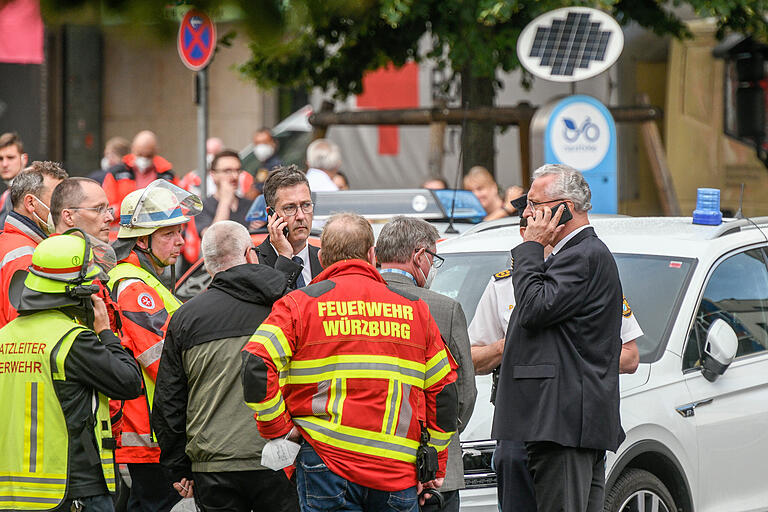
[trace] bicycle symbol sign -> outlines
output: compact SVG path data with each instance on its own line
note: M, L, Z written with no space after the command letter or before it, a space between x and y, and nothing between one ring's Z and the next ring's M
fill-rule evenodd
M177 41L177 47L179 55L184 65L191 70L198 71L205 68L210 62L214 54L216 43L216 28L211 19L204 13L194 10L189 10L181 21Z
M582 134L588 142L593 142L597 141L600 135L600 131L598 126L592 122L589 116L587 116L579 127L572 119L566 117L562 118L564 123L563 136L568 142L576 142Z

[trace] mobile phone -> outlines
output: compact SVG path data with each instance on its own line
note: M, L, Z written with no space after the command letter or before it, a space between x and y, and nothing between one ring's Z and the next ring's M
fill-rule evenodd
M573 218L572 214L569 209L566 202L563 202L552 208L552 216L554 216L562 204L564 208L562 215L558 223L558 227L559 226L564 224Z
M270 216L274 215L276 213L274 209L271 207L267 206L266 209L267 215ZM287 226L283 228L283 233L286 238L288 238L289 232L289 230Z

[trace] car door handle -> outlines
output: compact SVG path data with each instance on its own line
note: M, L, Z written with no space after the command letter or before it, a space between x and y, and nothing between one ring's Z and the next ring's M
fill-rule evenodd
M702 400L686 404L676 407L676 411L682 416L686 418L694 416L696 408L702 406L711 404L713 401L713 397L708 399Z

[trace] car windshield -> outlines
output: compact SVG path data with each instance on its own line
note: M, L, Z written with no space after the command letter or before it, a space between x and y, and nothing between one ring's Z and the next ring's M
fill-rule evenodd
M641 362L652 362L658 358L682 296L682 292L696 261L688 258L675 258L638 254L614 254L618 266L624 293L636 318L644 332L644 336L637 340ZM509 252L481 252L477 253L440 253L446 259L430 288L457 300L461 303L469 324L474 316L477 304L492 274L508 268L510 259Z

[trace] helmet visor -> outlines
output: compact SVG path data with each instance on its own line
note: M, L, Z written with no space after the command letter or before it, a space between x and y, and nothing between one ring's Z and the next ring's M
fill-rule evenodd
M144 190L136 205L134 212L128 215L121 215L120 224L127 227L156 228L180 224L188 222L192 216L196 215L202 211L202 202L199 197L163 179L158 179L149 184Z

